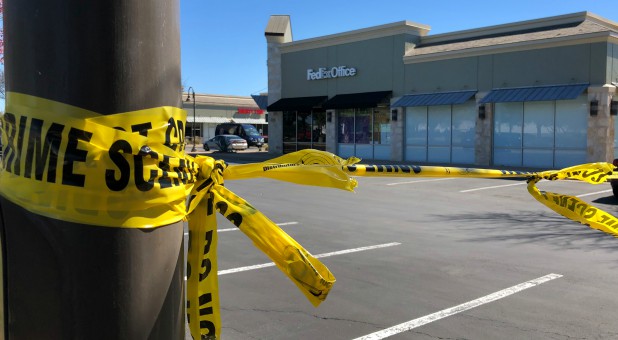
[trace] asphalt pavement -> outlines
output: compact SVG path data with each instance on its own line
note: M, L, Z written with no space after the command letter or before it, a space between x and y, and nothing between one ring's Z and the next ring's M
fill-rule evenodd
M226 181L226 187L245 199L272 220L328 267L338 279L329 296L318 308L313 307L298 290L276 267L263 266L271 261L251 244L250 240L222 216L217 216L219 233L218 264L223 339L481 339L566 339L579 338L618 339L618 324L614 323L613 312L618 306L618 295L612 293L618 280L618 242L616 238L567 219L546 208L527 194L525 180L457 178L360 178L355 192L297 185L268 179ZM618 214L618 204L607 183L595 186L573 181L542 181L539 189L578 196L613 215ZM266 153L244 157L249 160L274 158ZM243 153L226 156L242 161Z

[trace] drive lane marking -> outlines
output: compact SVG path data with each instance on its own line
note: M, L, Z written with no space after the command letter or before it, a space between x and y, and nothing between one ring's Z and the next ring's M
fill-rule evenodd
M236 226L235 228L219 229L217 230L218 234L220 232L225 232L230 231L239 230ZM285 222L284 223L280 223L276 224L279 226L292 225L298 224L298 222ZM188 232L185 232L184 235L188 235Z
M382 339L404 332L408 331L421 326L468 310L506 297L549 281L562 277L562 275L553 273L542 277L519 284L466 303L453 307L419 318L361 337L353 340L375 340Z
M456 179L454 178L439 178L437 179L419 180L413 181L401 182L389 183L385 185L390 186L409 184L412 184L426 182L440 181Z
M395 242L391 243L377 245L357 248L338 251L314 255L315 258L320 258L351 253L382 248L384 248L399 245L402 243ZM218 275L222 275L252 270L258 269L275 266L273 262L261 264L224 270L218 271Z

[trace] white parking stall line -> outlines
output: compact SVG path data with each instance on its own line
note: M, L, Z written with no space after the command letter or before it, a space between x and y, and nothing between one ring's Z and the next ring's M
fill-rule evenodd
M295 225L299 223L297 222L286 222L282 223L278 223L277 225L279 226L290 225Z
M352 253L357 252L376 249L389 247L398 245L402 244L397 242L390 243L377 245L357 248L338 251L314 255L315 258L320 258ZM252 270L275 266L276 265L273 262L255 265L224 270L219 270L217 275L222 275L235 273Z
M611 188L610 190L606 190L595 192L583 194L578 195L575 197L583 197L596 195L601 194L612 192Z
M385 185L389 186L393 186L400 185L411 184L427 182L442 181L447 180L451 180L456 178L438 178L436 179L421 180L411 181L402 182L388 183Z
M525 282L485 296L475 300L468 302L419 318L367 335L354 339L355 340L374 340L383 339L401 333L408 331L421 326L471 309L506 297L522 291L561 277L563 275L551 273L542 277Z
M218 233L223 232L238 230L240 230L236 227L232 228L220 229L217 230ZM297 222L286 222L282 223L279 223L276 225L280 226L291 225L295 225L299 223ZM188 235L188 232L185 232L184 235Z
M525 181L524 182L511 184L502 185L494 186L482 187L478 188L470 189L459 191L461 193L476 191L492 189L506 187L512 186L523 185L527 184Z

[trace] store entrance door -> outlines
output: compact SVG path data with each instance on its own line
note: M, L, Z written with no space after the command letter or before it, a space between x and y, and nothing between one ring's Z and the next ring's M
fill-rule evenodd
M326 113L322 110L313 110L311 111L298 111L284 112L283 126L284 146L284 153L292 152L305 149L314 149L326 151Z

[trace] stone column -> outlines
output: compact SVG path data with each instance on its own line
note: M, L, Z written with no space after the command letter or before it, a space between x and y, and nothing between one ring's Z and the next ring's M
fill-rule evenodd
M399 107L395 107L390 109L391 119L391 160L400 162L404 160L405 149L404 145L405 139L404 133L405 117L405 108ZM393 120L394 117L397 120Z
M587 150L587 162L612 162L614 155L614 123L615 117L610 115L610 110L609 106L612 98L615 95L616 87L611 85L604 85L595 87L592 86L588 88L588 115ZM590 115L590 103L594 100L598 101L598 110L596 115Z
M282 98L282 73L280 45L292 41L291 25L289 16L285 15L273 15L270 19L265 31L265 35L267 42L267 58L268 80L268 106ZM282 112L269 112L269 146L268 153L275 155L279 155L283 153L283 121Z
M494 107L492 103L482 104L478 103L487 95L487 92L478 92L475 97L477 104L477 108L475 136L475 165L480 166L487 166L491 165L492 155L492 145L493 123L493 109ZM479 108L484 105L485 109L485 117L481 118L479 114Z

